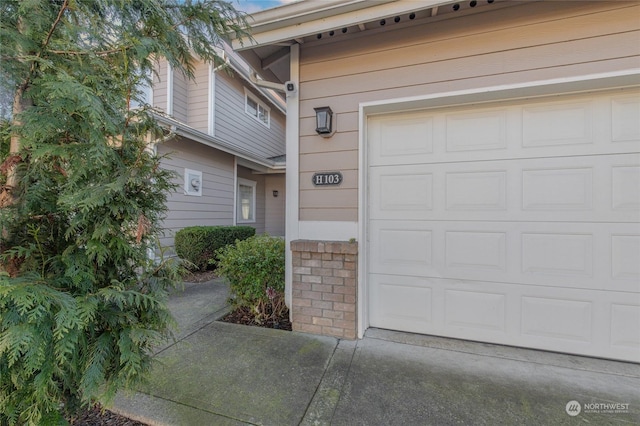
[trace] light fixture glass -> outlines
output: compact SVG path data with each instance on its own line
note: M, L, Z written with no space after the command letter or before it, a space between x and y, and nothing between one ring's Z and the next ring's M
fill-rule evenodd
M314 108L316 115L316 132L320 135L327 135L332 133L332 117L333 113L330 107L326 106L327 107L322 107Z

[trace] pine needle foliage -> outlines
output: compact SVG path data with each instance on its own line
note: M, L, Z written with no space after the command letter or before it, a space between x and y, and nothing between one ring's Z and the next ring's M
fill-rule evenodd
M164 136L147 107L131 109L130 104L145 102L139 87L149 83L156 61L165 57L174 68L192 76L194 57L220 65L215 48L223 34L246 35L246 18L225 1L153 0L1 0L0 7L0 79L11 84L14 100L11 122L1 128L4 145L11 134L11 152L3 151L0 230L0 425L53 424L96 402L108 403L118 390L138 385L150 370L153 346L170 335L171 317L166 304L168 291L180 281L181 265L170 259L149 260L148 250L157 248L157 238L173 176L160 167L160 160L149 149L149 143ZM10 186L8 176L16 177Z

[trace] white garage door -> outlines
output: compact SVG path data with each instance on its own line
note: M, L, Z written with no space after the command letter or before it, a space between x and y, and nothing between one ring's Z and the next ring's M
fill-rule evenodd
M640 362L640 98L640 91L618 91L400 113L368 117L368 297L370 326Z

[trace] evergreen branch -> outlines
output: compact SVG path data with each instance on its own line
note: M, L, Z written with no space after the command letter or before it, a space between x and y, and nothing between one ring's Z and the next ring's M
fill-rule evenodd
M55 20L50 29L46 37L42 50L47 47L54 32L61 20L64 12L67 9L68 5L68 0L64 0L64 1Z

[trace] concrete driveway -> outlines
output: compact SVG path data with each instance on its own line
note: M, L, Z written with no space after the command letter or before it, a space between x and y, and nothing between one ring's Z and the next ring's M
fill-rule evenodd
M178 340L160 349L156 356L157 362L150 385L133 394L119 394L113 410L152 425L246 425L504 425L640 424L640 365L373 329L368 330L363 340L347 341L327 337L216 322L227 310L225 302L228 292L224 283L216 280L207 283L186 285L184 292L172 296L171 308L179 323Z

